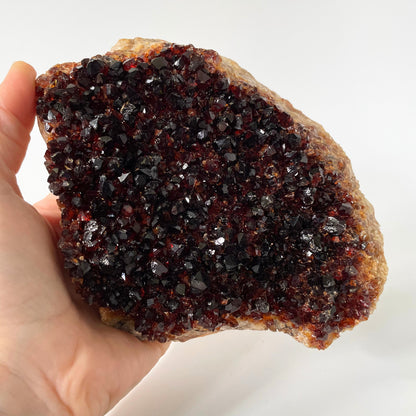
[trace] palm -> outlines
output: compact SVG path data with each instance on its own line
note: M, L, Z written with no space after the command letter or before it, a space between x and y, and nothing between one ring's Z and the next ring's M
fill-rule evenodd
M33 120L33 105L19 112L19 125L0 131L0 155L5 161L0 170L0 351L7 359L7 365L17 373L23 368L41 380L34 388L34 395L41 397L37 390L46 389L52 401L57 399L70 413L84 415L102 415L109 409L135 385L152 367L166 349L161 344L140 342L130 335L104 325L72 296L66 287L59 255L56 249L56 235L59 230L59 212L54 199L50 197L37 204L35 209L22 199L15 183L14 177L23 156L29 130ZM20 88L27 84L24 94L32 97L27 103L33 102L33 82L34 75L30 68L21 64L21 68L7 77L0 90L0 107L5 107L9 83L15 82L13 76L20 77ZM17 104L17 100L8 102L9 108L3 115L3 121L14 113L13 105Z

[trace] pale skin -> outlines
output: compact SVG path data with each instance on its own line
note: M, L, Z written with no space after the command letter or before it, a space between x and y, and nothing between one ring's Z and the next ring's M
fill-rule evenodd
M53 196L49 196L33 206L24 201L16 181L16 176L25 154L35 116L34 92L35 72L31 66L22 62L17 62L12 67L0 87L0 415L15 416L41 416L58 415L95 416L104 415L146 375L165 352L167 344L141 342L131 335L106 326L71 293L56 246L59 233L59 211Z

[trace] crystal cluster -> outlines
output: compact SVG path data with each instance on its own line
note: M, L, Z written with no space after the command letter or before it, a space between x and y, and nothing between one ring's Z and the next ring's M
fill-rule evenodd
M339 185L337 174L326 167L311 147L308 132L294 129L291 117L260 96L253 86L234 84L211 65L216 53L173 44L159 52L122 61L106 55L84 60L69 71L54 69L52 86L37 88L37 113L47 134L52 135L45 157L51 191L58 196L62 214L62 234L59 245L67 268L83 298L94 307L105 307L125 315L144 339L165 341L197 327L215 331L222 326L236 327L240 319L255 321L276 316L283 322L310 327L318 343L369 313L371 295L357 287L355 280L366 245L365 236L360 235L352 215L356 201Z

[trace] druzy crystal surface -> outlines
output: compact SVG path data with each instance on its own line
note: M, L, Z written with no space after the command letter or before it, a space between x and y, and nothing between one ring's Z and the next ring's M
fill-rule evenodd
M293 132L291 117L260 96L254 87L234 84L210 64L214 52L197 50L192 47L172 45L155 54L121 61L105 55L84 60L67 71L54 70L54 85L38 86L37 113L45 128L54 138L48 142L46 161L51 191L58 196L62 214L62 234L59 244L67 268L83 298L94 307L105 307L125 315L144 339L164 341L198 327L214 332L222 326L235 327L242 318L254 322L278 315L280 321L310 327L317 346L323 345L329 333L338 332L369 313L369 306L375 296L371 291L358 288L355 280L366 245L365 234L359 232L352 215L355 201L339 184L337 174L326 167L311 149L308 134Z

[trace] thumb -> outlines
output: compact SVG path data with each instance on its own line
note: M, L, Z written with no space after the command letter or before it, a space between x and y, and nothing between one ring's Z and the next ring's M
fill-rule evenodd
M16 62L12 66L3 82L0 85L0 179L12 180L4 176L4 171L7 169L12 176L17 173L24 157L29 140L29 134L34 122L35 110L35 70L29 65L23 62Z

